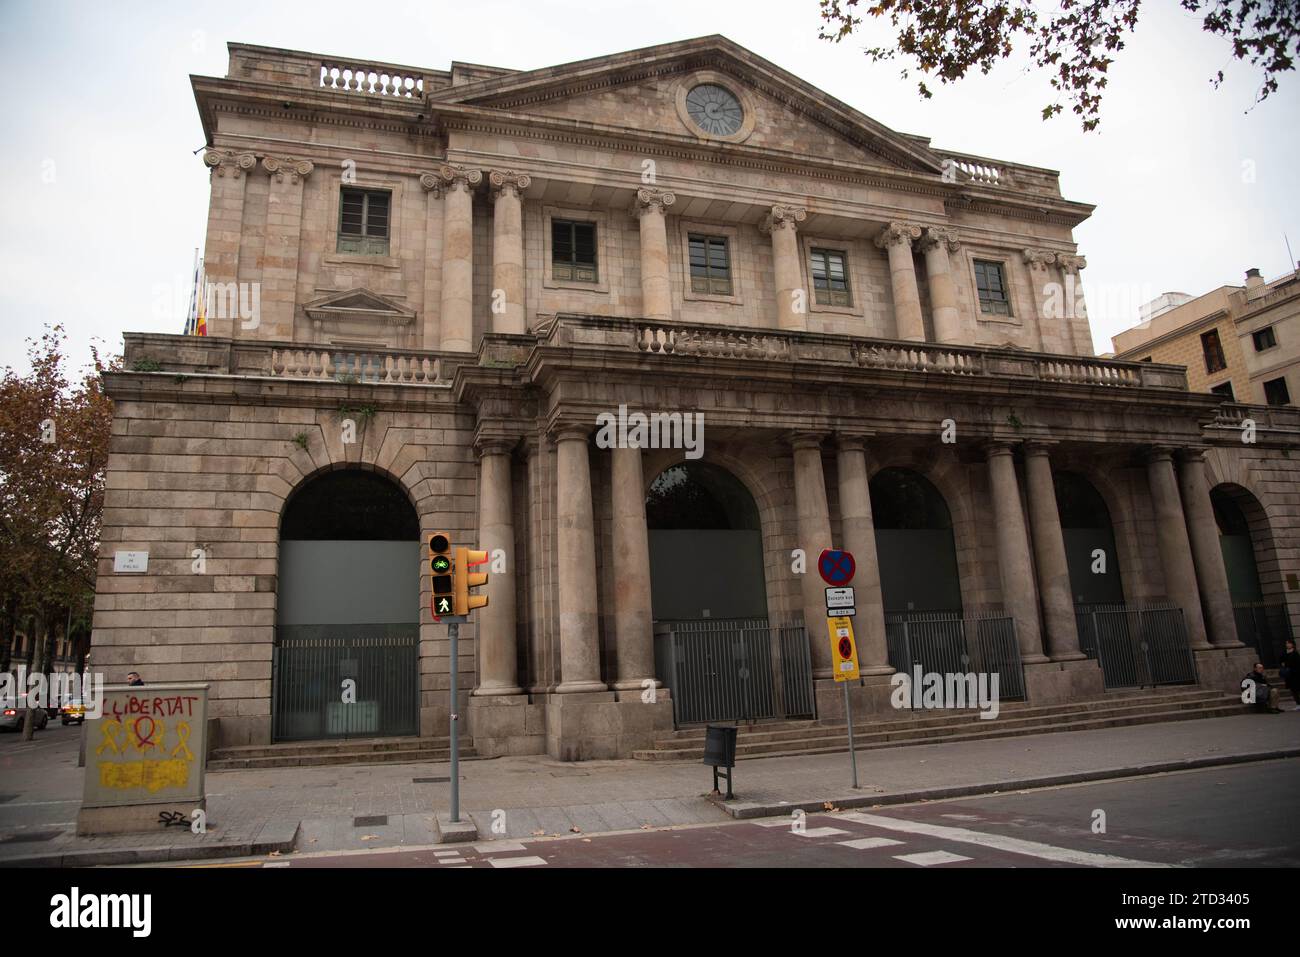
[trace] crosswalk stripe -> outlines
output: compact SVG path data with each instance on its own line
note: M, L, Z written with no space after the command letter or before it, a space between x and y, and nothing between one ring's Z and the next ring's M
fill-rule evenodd
M803 830L792 830L791 832L803 837L810 838L830 837L834 836L851 834L851 832L831 827L821 827Z
M532 856L528 857L506 858L496 858L490 859L491 865L496 868L504 868L530 866L537 866L547 864L546 860L537 856Z
M971 860L971 858L944 851L932 851L903 855L895 855L895 859L920 866L927 867L941 864L952 863Z
M887 838L865 838L860 839L837 842L839 845L861 850L890 846L896 846L901 845L905 842Z

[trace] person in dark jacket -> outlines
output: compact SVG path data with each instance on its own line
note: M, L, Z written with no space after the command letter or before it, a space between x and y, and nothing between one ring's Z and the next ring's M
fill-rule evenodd
M127 684L130 686L142 686L145 684L138 673L138 672L133 671L128 673L127 678Z
M1290 691L1296 703L1293 710L1300 711L1300 653L1297 653L1295 640L1287 640L1285 644L1285 652L1280 663L1280 672L1282 679Z
M1281 709L1277 707L1277 691L1268 686L1263 663L1256 662L1252 670L1240 681L1244 693L1253 682L1253 703L1258 711L1270 713L1280 713Z

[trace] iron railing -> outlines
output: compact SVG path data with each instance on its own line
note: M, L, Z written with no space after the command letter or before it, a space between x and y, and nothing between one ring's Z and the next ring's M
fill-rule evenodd
M1286 605L1258 602L1234 604L1234 612L1238 637L1240 641L1256 650L1262 663L1268 668L1278 667L1283 654L1285 642L1293 637L1288 611Z
M1081 650L1088 657L1100 661L1106 690L1174 684L1194 684L1197 680L1195 661L1186 632L1182 609L1170 603L1141 604L1092 604L1075 606L1076 621Z
M887 612L884 619L890 666L911 676L918 665L923 673L952 674L999 674L999 699L1019 700L1025 697L1024 676L1013 619L1001 612L989 612L966 616L957 611Z
M418 625L351 626L362 633L343 636L316 633L284 635L284 631L315 631L314 625L283 628L273 652L273 741L286 741L418 734ZM353 679L355 692L344 699L344 681ZM384 633L364 633L378 629Z
M780 626L770 624L767 619L708 619L665 623L656 634L656 658L660 678L670 687L676 726L712 721L813 717L815 712L810 654L805 628L800 624Z

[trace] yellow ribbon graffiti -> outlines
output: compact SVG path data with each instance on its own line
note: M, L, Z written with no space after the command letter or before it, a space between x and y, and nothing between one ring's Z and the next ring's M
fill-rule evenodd
M179 738L179 743L171 752L172 758L176 757L177 753L183 750L186 759L193 761L194 755L188 747L186 743L191 732L191 727L187 722L181 721L176 725L176 731Z
M114 753L120 754L122 750L116 738L118 733L124 730L119 719L106 720L101 726L101 732L104 740L98 746L95 751L96 755L101 754L106 747L110 747Z

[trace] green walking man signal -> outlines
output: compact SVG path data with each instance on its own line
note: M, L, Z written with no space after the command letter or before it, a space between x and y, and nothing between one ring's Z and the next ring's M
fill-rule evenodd
M466 616L471 610L489 605L488 596L470 594L470 590L488 583L488 572L470 571L487 563L489 554L485 551L459 547L453 551L449 536L440 532L429 536L431 583L431 611L436 619L446 616Z

